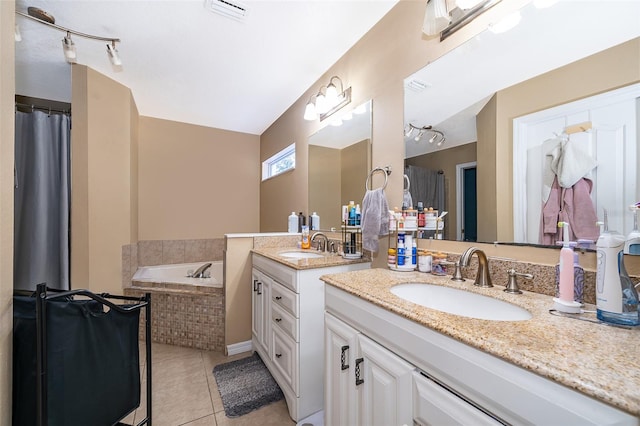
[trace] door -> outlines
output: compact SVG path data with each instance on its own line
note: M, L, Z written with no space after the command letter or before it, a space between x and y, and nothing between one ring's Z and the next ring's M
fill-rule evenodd
M357 331L330 314L325 313L325 382L324 391L325 425L330 426L349 426L358 424L356 407L359 405L355 398L355 377L354 372L355 356L358 352L357 341Z
M463 169L463 201L462 205L463 213L463 225L462 232L464 241L469 241L473 242L477 241L477 203L476 180L476 167L471 167Z
M360 424L369 426L408 425L413 424L412 403L412 375L414 367L396 355L365 336L359 334L358 339L361 356L355 360L356 392L361 399L359 408Z

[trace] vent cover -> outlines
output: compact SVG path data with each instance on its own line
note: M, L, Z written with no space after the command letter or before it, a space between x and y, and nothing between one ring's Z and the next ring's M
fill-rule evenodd
M222 0L205 0L205 7L210 11L235 20L241 21L245 21L246 18L249 12L248 6L236 1Z
M421 92L430 87L431 85L427 83L417 79L412 79L405 84L405 87L410 90L417 93Z

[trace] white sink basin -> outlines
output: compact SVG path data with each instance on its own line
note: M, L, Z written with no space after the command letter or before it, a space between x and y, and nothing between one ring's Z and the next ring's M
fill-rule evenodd
M287 252L279 253L279 256L296 259L322 258L324 255L317 253L305 251L306 252L298 251L289 251L291 252Z
M433 309L461 316L480 319L498 321L518 321L527 320L532 317L528 311L518 306L490 297L466 291L448 287L419 283L407 283L393 286L390 291L397 296L408 301Z

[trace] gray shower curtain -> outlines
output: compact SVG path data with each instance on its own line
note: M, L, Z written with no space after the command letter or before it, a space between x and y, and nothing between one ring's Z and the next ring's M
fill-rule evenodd
M405 173L409 179L410 183L410 193L415 207L420 200L425 208L432 207L440 212L446 210L445 199L445 177L442 171L436 171L412 165L405 166Z
M47 287L65 290L69 289L70 165L70 117L65 114L49 114L39 111L27 113L16 111L15 118L15 179L14 202L14 289L35 290L37 283L46 283Z

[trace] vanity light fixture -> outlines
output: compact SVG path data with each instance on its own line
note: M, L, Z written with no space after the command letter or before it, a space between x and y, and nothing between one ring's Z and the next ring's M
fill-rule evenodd
M336 76L332 76L327 86L321 86L317 94L311 97L305 108L304 119L310 121L314 120L319 116L321 122L351 102L351 86L344 90L342 80ZM338 88L334 82L339 82L341 88Z
M436 143L437 146L442 146L446 139L446 138L442 132L433 128L431 125L427 126L419 127L412 125L414 124L409 123L405 129L404 135L408 138L412 137L415 132L417 136L413 137L413 138L416 143L419 143L425 135L430 135L428 142L430 144Z
M432 36L437 34L444 30L451 22L451 17L447 9L446 0L428 0L427 2L425 16L423 24L423 32L428 35Z
M80 37L109 42L107 46L107 53L110 60L113 65L119 67L123 64L116 48L116 43L120 42L120 38L104 37L84 33L55 24L55 18L47 12L35 7L28 7L26 13L16 10L16 14L66 33L65 37L62 39L63 51L65 60L70 63L76 63L77 59L77 54L75 46L71 38L71 34L75 35ZM19 30L16 23L16 31L15 35L16 41L20 41Z

